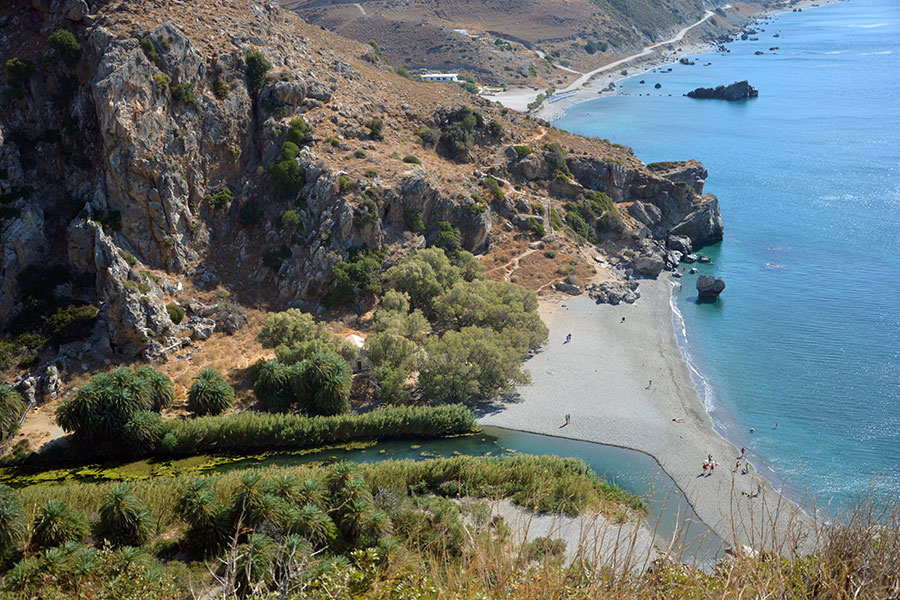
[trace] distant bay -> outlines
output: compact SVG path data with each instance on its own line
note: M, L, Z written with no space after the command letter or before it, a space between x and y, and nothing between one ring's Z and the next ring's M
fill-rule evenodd
M580 134L598 136L631 146L644 162L696 158L710 170L705 190L719 196L725 224L725 242L704 250L714 261L700 270L724 278L728 286L718 304L695 304L694 277L686 276L675 304L684 319L688 357L704 379L703 396L716 424L726 438L751 450L757 465L767 465L775 479L786 478L796 494L812 493L819 503L850 501L874 487L877 493L900 489L900 4L894 0L853 0L778 16L762 26L757 39L730 43L730 53L693 55L696 65L672 65L671 73L649 72L620 82L618 95L576 105L554 125ZM760 90L760 98L735 103L682 97L687 91L746 79Z

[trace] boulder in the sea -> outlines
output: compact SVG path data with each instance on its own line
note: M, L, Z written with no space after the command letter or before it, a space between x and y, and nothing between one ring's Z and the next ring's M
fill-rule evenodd
M710 258L708 256L702 255L697 255L697 258L698 262L704 264L708 264L712 262Z
M656 83L654 86L655 89L660 89L662 87L660 83Z
M690 264L698 261L698 256L694 254L690 253L686 254L682 257L682 262Z
M688 93L687 97L698 99L719 99L729 101L737 101L757 97L759 92L755 87L751 86L747 80L736 82L726 86L722 85L713 88L698 88Z
M725 288L725 283L723 279L707 275L701 275L697 278L696 285L699 298L717 298Z
M697 274L697 269L692 267L689 271L689 274Z
M757 50L759 51L755 51L754 54L755 55L759 56L760 55L764 55L764 53L765 52Z

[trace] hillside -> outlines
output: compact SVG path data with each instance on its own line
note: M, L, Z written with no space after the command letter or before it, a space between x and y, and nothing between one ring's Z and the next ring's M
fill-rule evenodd
M676 30L700 19L706 9L726 3L705 3L699 0L566 0L534 0L512 3L505 0L436 2L429 0L373 0L358 2L327 2L320 0L282 0L282 4L312 23L364 43L375 42L395 68L438 70L470 74L481 84L504 85L560 86L573 76L570 71L584 72L666 37ZM703 38L711 41L733 28L723 13L704 29ZM744 11L757 10L767 2L750 4Z
M349 257L352 248L386 249L387 261L434 242L445 222L458 229L462 246L502 265L533 243L552 243L555 249L533 271L545 274L534 290L577 272L583 285L597 267L637 268L657 272L666 265L664 239L671 230L689 236L696 245L719 239L722 230L715 197L701 194L705 173L698 163L672 163L665 172L649 171L625 147L566 134L458 91L413 82L391 73L370 46L349 41L310 25L272 3L208 2L189 7L170 2L70 2L64 10L21 0L2 14L4 70L0 147L3 265L0 292L5 369L41 376L50 362L71 373L138 356L157 359L193 353L210 338L233 333L246 323L245 309L320 308L319 301L330 282L332 266ZM174 303L189 315L177 324L166 307ZM491 276L516 278L505 268ZM577 247L586 237L600 245Z

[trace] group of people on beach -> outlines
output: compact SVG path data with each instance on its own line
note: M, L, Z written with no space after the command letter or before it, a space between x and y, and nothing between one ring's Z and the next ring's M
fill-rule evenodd
M752 499L753 498L759 497L761 494L761 485L757 483L757 491L754 493L746 491L741 491L742 495Z
M718 466L718 462L714 460L710 453L707 458L703 463L702 467L704 476L709 476L713 473L716 466Z

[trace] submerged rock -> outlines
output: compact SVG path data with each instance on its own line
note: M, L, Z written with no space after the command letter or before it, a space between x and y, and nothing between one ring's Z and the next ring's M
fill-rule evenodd
M721 85L714 88L698 88L686 94L688 97L698 99L718 99L730 101L737 101L757 97L759 93L757 89L749 84L750 83L746 80L726 85Z

